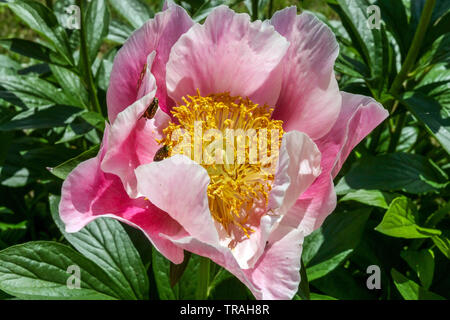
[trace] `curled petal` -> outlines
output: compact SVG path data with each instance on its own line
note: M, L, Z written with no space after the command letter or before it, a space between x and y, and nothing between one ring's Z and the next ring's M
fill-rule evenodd
M296 130L305 133L314 140L324 136L331 129L339 114L341 106L341 97L333 69L334 62L338 54L338 46L334 34L326 25L309 13L296 14L296 7L290 7L275 13L270 22L280 34L284 36L290 42L290 46L281 64L283 68L283 75L281 91L273 117L284 121L284 131Z
M277 168L271 191L269 197L269 213L261 218L259 225L254 230L251 237L240 242L233 249L233 254L241 267L247 269L253 267L263 253L269 237L278 224L280 220L288 211L299 197L313 182L320 173L320 161L321 155L316 145L306 134L294 131L284 134L279 154Z
M295 202L298 198L313 182L320 174L321 153L316 145L306 134L295 131L287 132L283 137L282 144L280 150L277 169L269 200L269 207L272 211L276 211L280 215L284 215Z
M153 100L156 92L155 86L153 86L153 90L124 110L119 113L111 128L108 138L108 146L107 151L101 165L103 171L117 175L121 179L126 191L132 197L137 197L136 179L134 170L140 165L152 162L154 157L160 146L156 140L163 138L163 130L171 119L162 109L158 109L155 115L152 119L147 119L142 117L144 113Z
M110 78L110 83L107 94L108 114L110 122L113 123L117 115L123 110L136 101L139 90L139 81L148 56L152 51L156 52L155 60L151 69L152 74L155 76L158 89L156 94L163 109L166 110L174 104L167 96L165 83L166 65L171 48L181 35L187 31L194 23L184 9L178 5L170 4L166 10L155 15L155 17L147 22L130 37L119 51L116 56Z
M209 208L207 193L207 188L210 181L209 175L204 168L185 156L181 155L176 155L158 162L154 162L141 166L136 169L137 185L138 191L161 209L165 211L185 229L190 235L203 242L208 243L218 244L219 238Z
M322 154L321 167L322 165L322 173L318 178L300 197L288 213L282 223L294 227L299 225L305 231L305 235L309 234L320 226L328 215L333 211L336 205L336 195L334 190L333 179L337 174L353 148L388 116L388 112L378 103L374 99L360 95L351 94L342 92L343 103L339 117L331 131L325 136L320 139L315 141Z
M117 176L103 172L99 167L106 150L104 143L97 157L87 160L76 167L63 183L61 201L59 205L60 217L65 224L67 232L77 232L90 222L99 217L112 217L142 230L155 247L174 263L181 263L183 259L183 250L173 244L160 234L164 234L176 238L180 235L186 235L184 229L164 212L143 198L131 199L126 193L120 180ZM106 137L109 128L104 131Z
M276 77L272 80L270 89L262 90L264 85L268 85L269 76L276 70L288 47L289 43L275 31L273 27L260 21L252 22L247 14L238 14L224 6L220 6L210 13L203 25L197 24L181 37L173 47L167 65L167 88L169 96L177 103L182 101L182 97L186 95L195 95L198 88L202 95L227 92L231 94L250 98L254 103L274 105L278 97L281 77Z

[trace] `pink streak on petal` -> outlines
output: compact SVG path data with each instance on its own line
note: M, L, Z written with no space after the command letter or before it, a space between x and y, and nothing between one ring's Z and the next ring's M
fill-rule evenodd
M167 65L167 88L169 96L176 102L181 102L183 96L196 94L198 88L203 96L215 93L230 92L231 95L238 95L251 98L253 102L274 105L278 97L280 86L281 77L270 78L272 85L270 90L262 90L262 86L267 86L267 82L285 54L289 43L275 31L272 26L258 21L251 23L248 14L238 14L224 6L220 6L210 13L203 25L196 24L186 33L181 37L173 47Z
M136 187L136 178L134 170L140 165L152 162L155 155L161 146L157 143L156 139L160 139L164 136L162 130L166 127L171 118L162 109L158 109L153 119L146 119L141 117L153 99L155 91L153 92L139 100L119 114L111 128L108 141L108 150L101 165L103 171L114 174L120 177L127 193L132 197L137 197L138 193Z
M77 232L90 222L100 217L112 217L142 230L157 249L169 259L175 263L181 263L183 259L183 250L177 247L165 238L161 237L161 233L175 238L186 234L181 226L164 212L142 198L132 199L128 197L119 178L115 175L103 173L100 168L100 163L105 153L107 138L105 139L98 156L82 163L74 169L63 183L61 201L59 205L60 217L65 224L67 232ZM105 138L108 133L108 125L105 130Z
M173 44L177 41L181 34L185 33L194 23L182 7L175 5L169 5L167 10L156 14L154 18L150 20L146 23L131 36L119 51L116 56L111 74L110 83L107 94L108 114L110 122L114 122L117 114L136 101L138 92L137 84L142 70L146 62L147 57L152 51L156 51L156 55L154 63L151 70L156 79L158 90L156 94L164 111L168 110L174 103L167 97L165 81L166 65Z
M333 70L334 62L338 54L338 45L332 32L326 25L309 13L296 14L296 7L290 7L275 13L271 21L277 31L290 41L290 47L282 62L283 70L283 79L280 97L277 102L273 117L284 121L283 128L287 131L295 130L306 133L314 140L323 136L331 129L339 114L341 106L341 97L336 79Z

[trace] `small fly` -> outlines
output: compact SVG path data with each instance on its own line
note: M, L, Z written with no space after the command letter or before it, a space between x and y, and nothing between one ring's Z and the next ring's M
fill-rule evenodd
M152 119L155 115L159 105L158 104L159 102L157 98L155 97L144 113L141 118L150 119Z
M169 150L168 146L163 146L157 151L153 159L153 161L158 162L163 160L169 156Z
M140 87L141 87L143 79L144 79L146 72L147 68L147 64L145 64L140 74L140 76L137 83L137 89L138 91Z

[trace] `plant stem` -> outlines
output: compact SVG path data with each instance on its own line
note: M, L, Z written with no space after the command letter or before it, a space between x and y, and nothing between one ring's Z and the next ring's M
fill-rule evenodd
M410 47L404 62L403 63L400 71L395 78L390 89L391 95L395 97L400 91L404 82L407 78L417 59L423 40L429 24L436 1L437 0L426 0L421 16ZM398 143L400 138L401 132L406 122L407 112L400 114L400 115L388 146L388 152L395 152ZM390 108L392 115L398 104L397 100Z
M372 154L376 154L376 148L378 147L378 143L384 128L384 123L382 123L373 131L371 141L369 147L369 149Z
M96 87L94 81L88 54L86 39L86 32L84 24L83 7L83 0L77 0L77 3L80 9L80 63L82 67L84 72L84 82L87 88L89 96L90 101L92 105L92 110L102 114L101 106L98 99Z
M209 282L210 274L210 261L209 259L204 257L200 257L199 275L198 280L198 284L196 292L196 299L199 300L206 300L208 297Z
M414 35L413 40L410 47L405 60L402 66L400 71L395 78L391 87L390 93L394 95L397 94L402 85L411 69L414 65L416 61L420 49L427 29L432 15L433 9L435 5L436 0L427 0L424 6L420 19L418 26Z
M400 114L398 119L393 133L389 143L388 149L388 153L396 152L395 151L397 146L400 138L401 132L406 122L407 114L406 112Z
M273 0L271 0L269 1L268 12L268 18L270 19L272 17L273 13Z
M260 1L256 0L252 0L252 20L254 21L258 19L258 2Z
M46 0L45 2L47 7L50 9L53 9L53 1L51 0Z

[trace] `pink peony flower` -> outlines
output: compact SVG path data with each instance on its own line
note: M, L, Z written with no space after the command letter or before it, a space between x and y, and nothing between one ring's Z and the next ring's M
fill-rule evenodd
M182 263L185 250L209 258L232 273L250 289L257 299L291 299L297 291L300 280L299 272L303 238L319 227L336 206L333 180L352 149L389 115L380 104L368 97L340 92L333 70L334 62L338 54L338 45L330 29L308 12L297 15L295 6L276 12L270 21L251 22L248 14L237 14L223 5L210 13L203 24L194 23L182 7L170 4L133 34L115 57L107 97L109 121L98 157L82 162L63 183L60 214L68 232L76 232L98 217L112 217L142 230L157 250L174 263ZM278 129L282 138L269 144L278 152L270 153L276 165L271 169L260 162L237 164L207 164L179 150L182 140L174 140L175 130L181 129L195 140L194 123L202 120L202 129L214 129L224 133L226 129ZM188 144L188 148L205 150L206 144L200 140L200 145ZM149 108L156 103L155 96L160 103L153 117Z

